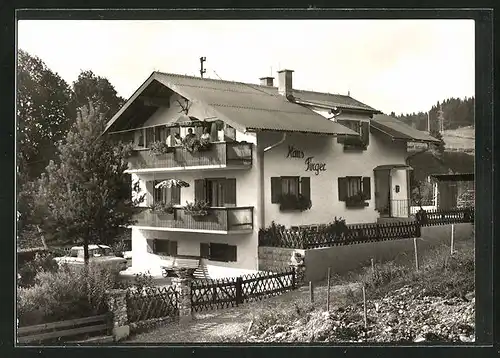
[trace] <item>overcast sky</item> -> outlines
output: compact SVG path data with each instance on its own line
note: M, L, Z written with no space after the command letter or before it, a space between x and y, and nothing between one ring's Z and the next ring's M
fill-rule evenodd
M98 75L108 78L122 97L129 98L154 70L199 76L199 56L206 56L206 77L259 84L259 77L268 76L283 68L294 69L293 88L345 94L350 93L352 97L386 113L393 111L400 113L426 111L439 100L454 97L474 96L474 22L470 20L326 20L166 21L49 21L45 20L29 21L18 21L18 47L40 58L70 84L75 81L80 71L89 69Z

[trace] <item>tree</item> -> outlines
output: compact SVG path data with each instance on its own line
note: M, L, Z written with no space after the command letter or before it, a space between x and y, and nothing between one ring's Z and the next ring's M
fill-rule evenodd
M438 129L432 129L430 133L430 135L440 141L439 142L438 144L434 144L432 145L437 153L438 155L442 156L445 150L445 144L442 136Z
M87 105L91 101L100 107L101 110L104 114L106 120L109 120L122 107L125 102L125 100L118 95L113 85L105 77L96 76L92 71L88 70L86 71L82 71L79 75L77 81L73 82L73 88L77 104L81 106Z
M57 142L64 137L71 123L71 119L75 117L76 107L74 106L72 90L60 76L50 70L38 57L33 56L20 49L18 53L17 78L17 114L18 168L20 181L25 182L37 178L51 159L55 157Z
M130 179L124 172L127 168L127 157L130 153L130 147L113 143L107 136L103 134L106 122L102 114L92 103L87 107L83 107L78 111L77 120L68 133L65 142L59 145L59 163L51 161L38 181L35 208L35 214L38 220L38 224L46 235L47 243L72 244L83 244L85 264L89 260L88 245L92 243L112 245L114 239L120 235L133 221L134 206L143 200L144 196L132 201Z

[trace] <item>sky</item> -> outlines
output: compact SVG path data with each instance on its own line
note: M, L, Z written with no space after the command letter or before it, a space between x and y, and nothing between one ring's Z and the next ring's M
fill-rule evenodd
M259 78L272 75L277 78L277 70L293 69L293 88L332 93L349 94L354 98L385 113L409 113L429 110L437 102L452 97L464 98L474 96L474 20L177 20L173 21L39 20L20 20L17 29L18 47L42 59L49 68L60 75L69 84L76 80L81 70L91 70L97 75L106 77L115 87L119 95L127 99L155 70L165 72L199 76L200 56L205 56L206 77L259 84Z

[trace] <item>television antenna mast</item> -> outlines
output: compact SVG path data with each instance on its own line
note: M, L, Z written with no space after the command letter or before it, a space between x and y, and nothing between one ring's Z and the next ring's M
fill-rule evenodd
M206 57L201 57L199 58L200 60L200 75L202 79L204 77L202 76L206 73L206 69L204 69L204 65L203 65L206 60Z

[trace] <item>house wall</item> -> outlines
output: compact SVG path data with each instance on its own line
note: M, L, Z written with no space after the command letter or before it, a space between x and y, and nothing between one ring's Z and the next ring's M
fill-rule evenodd
M375 222L380 215L375 209L375 199L374 168L380 165L389 164L405 164L406 152L406 144L389 140L383 135L379 133L371 133L368 149L363 151L344 151L342 144L337 143L337 139L333 137L302 134L288 134L284 143L264 153L264 166L263 170L264 182L264 203L265 217L264 222L266 226L275 221L286 226L325 223L332 221L335 216L345 218L348 223L362 223ZM271 204L271 177L282 176L298 176L309 176L311 181L311 197L312 205L311 209L303 212L280 212L278 204ZM344 202L338 201L338 178L347 176L362 176L371 178L371 199L367 201L370 206L358 209L347 209ZM264 148L279 141L283 136L278 133L263 132L258 134L258 148ZM325 163L325 171L318 172L308 171L304 161L311 156L314 163ZM392 190L396 185L400 185L400 197L406 195L406 175L395 176L392 182ZM304 152L304 158L287 157L289 145Z
M236 234L218 234L182 232L176 232L149 230L133 228L132 235L133 270L143 270L147 268L152 272L159 272L159 267L162 261L162 257L147 252L147 239L161 239L178 241L178 255L200 255L200 243L224 243L237 246L237 262L207 262L212 266L211 271L216 275L221 275L216 267L226 267L251 270L256 270L258 266L258 237L260 210L259 189L257 182L259 177L258 168L260 163L255 146L252 151L253 155L253 165L251 169L226 170L210 170L186 171L132 174L132 183L139 179L141 193L151 193L147 197L151 200L143 202L140 206L147 206L151 205L153 185L145 183L155 180L176 179L183 180L191 185L187 187L181 188L180 197L181 205L194 201L194 180L204 178L218 178L223 177L236 179L236 206L254 206L253 215L254 229L252 233Z

